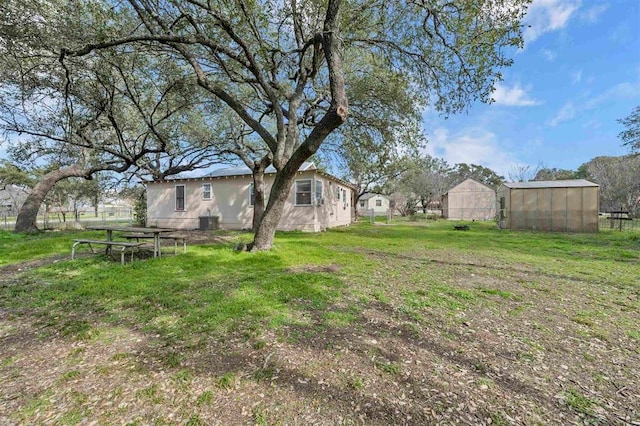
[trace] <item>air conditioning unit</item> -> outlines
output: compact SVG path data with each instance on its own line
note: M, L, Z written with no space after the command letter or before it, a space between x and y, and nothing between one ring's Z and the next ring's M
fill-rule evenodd
M200 217L199 218L199 230L214 230L219 228L219 217L217 216L202 216Z

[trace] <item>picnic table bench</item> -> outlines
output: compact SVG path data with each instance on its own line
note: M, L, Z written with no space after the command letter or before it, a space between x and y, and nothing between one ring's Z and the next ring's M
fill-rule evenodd
M153 227L128 226L108 225L96 225L94 226L88 226L87 229L98 230L103 230L107 232L106 241L113 241L113 232L120 232L129 233L129 235L142 235L143 237L138 238L137 242L139 242L139 238L146 238L153 239L153 253L154 257L161 257L160 244L160 235L165 235L177 231L177 229ZM111 246L107 244L107 252L110 251ZM182 243L186 245L186 241Z
M76 239L72 246L71 259L73 260L75 256L76 246L83 244L87 244L93 253L95 253L93 249L92 244L99 245L105 245L109 248L114 247L121 247L120 254L121 252L121 262L124 266L125 260L125 255L128 250L131 254L131 259L133 262L133 256L136 249L143 245L143 243L137 242L112 241L102 240Z
M158 239L174 240L174 254L178 255L177 254L178 250L178 242L181 242L183 247L183 252L186 253L187 249L186 237L182 235L166 234L159 234ZM132 240L135 239L138 243L140 239L154 239L154 235L150 234L143 234L134 233L130 234L127 234L120 236L128 240Z

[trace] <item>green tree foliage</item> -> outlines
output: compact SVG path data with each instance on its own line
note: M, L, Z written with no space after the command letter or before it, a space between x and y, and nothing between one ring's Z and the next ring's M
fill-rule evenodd
M412 93L409 89L410 81L404 76L395 73L381 74L352 72L347 91L351 114L349 119L330 136L322 151L334 152L343 178L355 184L357 188L355 204L362 195L376 186L384 186L388 180L393 179L403 172L409 166L408 158L416 158L418 149L425 145L425 141L421 127L420 105L424 103L418 93ZM373 59L368 57L355 58L347 65L360 70L373 67L368 63Z
M495 189L504 181L504 177L498 174L489 168L480 165L463 163L457 163L450 172L454 185L459 183L468 178L472 178L482 183Z
M134 219L137 225L146 226L147 222L147 207L146 188L142 185L137 185L135 186L126 188L121 192L120 196L122 197L131 199L133 202L133 209Z
M543 168L538 170L533 180L538 181L560 180L564 180L577 179L582 178L577 171L568 170L555 168Z
M122 45L141 47L153 51L170 51L171 59L181 67L189 67L199 86L214 99L223 102L258 137L263 148L270 153L277 172L268 203L257 227L254 242L255 249L269 249L288 194L299 166L318 151L329 135L346 122L348 116L374 119L376 114L366 114L376 107L374 97L364 96L374 84L401 82L405 90L397 96L410 98L418 92L421 106L427 104L446 115L462 110L474 100L489 100L495 81L500 78L500 69L511 64L510 54L522 43L520 23L529 0L507 2L491 1L412 2L316 0L271 2L172 0L144 1L130 0L113 4L113 9L134 17L135 24L119 28L94 22L84 30L80 41L69 43L61 55L63 62ZM354 91L363 96L359 107Z
M73 220L79 220L80 208L89 205L97 209L97 201L100 197L101 193L101 189L97 179L88 180L76 178L70 178L57 182L47 195L44 202L51 212L58 212L62 217L63 221L67 221L69 213Z
M34 184L34 177L23 169L7 160L2 160L0 163L0 189L4 189L11 184L22 188L31 188Z
M68 2L8 1L5 15L7 19L0 29L0 80L0 127L9 143L11 158L27 170L48 165L52 171L35 184L18 217L16 231L35 230L35 215L49 192L59 180L75 177L90 179L98 172L108 170L118 173L126 180L136 177L160 179L187 171L210 166L217 161L217 144L220 133L218 116L222 105L211 99L203 100L197 87L181 67L161 51L151 52L146 49L132 49L126 46L98 52L90 57L69 58L61 62L61 46L114 34L127 34L132 30L130 14L106 2L94 1Z
M600 186L600 211L616 211L621 210L628 211L635 215L640 214L640 156L628 155L627 156L613 157L602 156L594 158L584 165L588 174L587 178Z
M624 145L637 152L640 152L640 106L637 106L631 113L630 115L617 121L626 128L619 135L619 137L622 141Z
M395 178L388 181L383 190L389 194L395 207L403 216L410 215L419 210L426 213L428 208L439 208L443 196L451 186L454 178L451 173L452 169L445 160L426 155L407 158L403 161L403 169Z

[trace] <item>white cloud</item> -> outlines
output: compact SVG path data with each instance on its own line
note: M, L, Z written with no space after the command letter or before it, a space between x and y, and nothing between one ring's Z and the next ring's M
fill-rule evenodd
M557 56L557 53L549 49L542 49L542 53L549 62L553 61Z
M584 123L582 126L585 129L596 130L601 128L602 127L601 123L594 119L593 119Z
M640 81L638 82L623 82L616 85L595 96L580 102L576 105L572 102L567 102L547 124L554 127L563 122L571 120L579 114L596 108L603 104L613 102L620 100L635 99L640 97ZM584 125L590 125L589 122Z
M495 134L480 128L467 128L451 136L446 128L440 127L428 136L429 142L425 148L426 153L434 157L442 158L452 165L459 163L478 164L491 169L501 175L506 176L511 167L519 162L500 146Z
M497 105L518 106L532 106L539 105L541 102L529 97L525 90L521 88L519 84L516 83L513 87L510 88L498 83L495 86L495 90L491 96Z
M625 99L631 99L640 97L640 81L632 83L630 82L622 82L610 88L599 95L587 100L584 104L584 109L591 109L607 101Z
M549 125L554 127L563 122L573 119L576 115L576 109L572 103L568 102L563 106L553 119L550 120Z
M608 37L609 40L615 43L625 44L630 42L634 39L634 35L633 31L630 27L628 22L623 22L612 30Z
M596 23L599 19L602 14L608 9L608 4L598 4L584 11L580 15L581 19L589 23Z
M582 79L582 70L578 70L578 71L571 74L571 79L573 84L575 84L579 83Z
M582 3L578 0L534 0L531 4L525 17L524 22L527 26L524 32L525 47L541 36L546 33L560 30L567 26L570 19L578 9Z

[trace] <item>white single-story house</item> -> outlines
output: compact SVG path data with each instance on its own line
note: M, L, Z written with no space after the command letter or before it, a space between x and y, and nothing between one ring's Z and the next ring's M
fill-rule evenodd
M226 168L216 170L204 177L160 180L147 183L147 222L149 226L167 227L183 229L208 229L212 228L233 229L248 229L252 228L253 210L253 183L251 170L247 168ZM277 230L298 230L316 232L329 228L351 224L353 216L353 203L355 187L349 183L319 170L313 163L305 162L299 169L286 203ZM275 169L270 167L265 170L265 196L267 200L275 177Z
M390 200L388 196L382 194L370 193L365 193L359 198L357 207L358 215L363 216L371 215L372 210L374 215L386 215L390 207Z
M9 215L16 215L29 194L30 190L14 185L8 185L5 187L0 189L0 214Z
M443 217L452 220L493 220L496 215L496 191L492 188L472 178L468 178L452 188L443 196L442 205Z
M599 204L599 185L583 179L569 180L518 182L504 183L497 190L499 213L499 224L502 229L574 232L598 232L599 228L598 218Z

